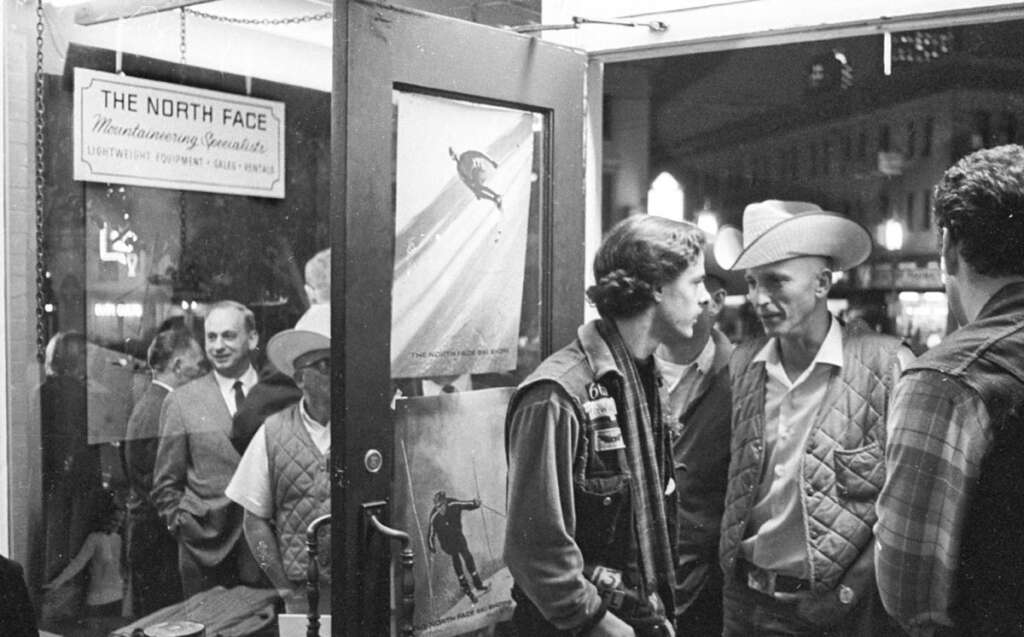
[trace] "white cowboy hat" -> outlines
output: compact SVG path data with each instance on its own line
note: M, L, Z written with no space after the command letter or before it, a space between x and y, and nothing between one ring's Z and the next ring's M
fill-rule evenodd
M819 256L831 258L836 271L848 270L864 262L872 251L872 241L870 233L858 223L837 213L825 211L811 203L769 200L748 205L743 212L743 232L732 226L722 226L714 244L714 254L719 264L727 270L746 269L802 256Z
M330 348L330 303L319 303L311 306L297 322L294 329L283 330L272 337L267 344L267 355L271 362L283 373L290 376L295 372L293 363L298 357L313 351Z

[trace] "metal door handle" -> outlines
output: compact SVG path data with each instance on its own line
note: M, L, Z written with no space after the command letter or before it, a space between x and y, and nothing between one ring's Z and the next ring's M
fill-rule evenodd
M331 514L327 514L317 518L308 526L306 536L307 550L309 561L307 568L307 582L306 587L308 607L307 626L307 637L319 637L320 626L319 601L320 594L319 587L319 566L317 558L319 546L318 541L318 532L321 526L331 522Z
M414 554L411 548L411 539L407 532L387 526L381 521L377 515L383 512L386 502L380 501L362 504L363 510L373 528L387 538L399 541L401 545L400 560L400 596L398 601L397 618L398 633L404 637L411 637L413 633L413 617L415 606L415 586L413 569L414 563Z

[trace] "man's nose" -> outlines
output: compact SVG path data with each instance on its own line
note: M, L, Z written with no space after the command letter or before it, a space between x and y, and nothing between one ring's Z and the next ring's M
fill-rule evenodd
M767 305L770 301L770 299L763 288L759 286L751 286L748 292L748 297L751 303L756 307Z
M711 297L705 285L701 284L699 293L698 298L698 303L703 306L705 306L709 304L711 300Z

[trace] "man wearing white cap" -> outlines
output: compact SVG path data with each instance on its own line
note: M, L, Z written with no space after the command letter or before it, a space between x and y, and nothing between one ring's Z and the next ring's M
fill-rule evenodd
M808 203L771 200L748 205L743 214L743 230L724 226L715 244L715 258L728 270L746 270L749 299L765 329L765 336L739 345L730 362L733 401L731 455L720 546L724 583L724 636L764 634L807 635L885 635L894 629L881 607L874 582L872 527L876 520L875 501L885 477L883 461L887 407L894 380L912 354L897 338L876 334L861 322L845 325L827 310L832 272L850 269L865 261L873 248L869 233L856 222Z
M245 509L243 528L249 546L261 567L282 596L289 612L304 612L306 608L302 593L308 564L305 537L307 526L317 517L330 513L330 425L331 405L330 382L330 304L315 304L299 319L294 329L282 331L269 340L267 356L280 371L293 377L302 394L300 401L268 417L250 442L226 491L226 495ZM329 605L330 572L322 562L321 567L321 600Z

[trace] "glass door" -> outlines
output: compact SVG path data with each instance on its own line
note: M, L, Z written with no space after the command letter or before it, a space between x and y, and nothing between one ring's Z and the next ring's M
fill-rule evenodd
M511 578L502 561L505 520L504 414L513 389L553 348L571 339L583 313L583 93L586 59L582 54L510 32L384 6L348 2L347 24L336 24L336 42L348 42L336 55L332 240L335 270L333 343L335 358L343 360L334 377L334 461L333 528L335 572L347 575L334 585L334 627L346 634L456 635L497 623L511 615Z

